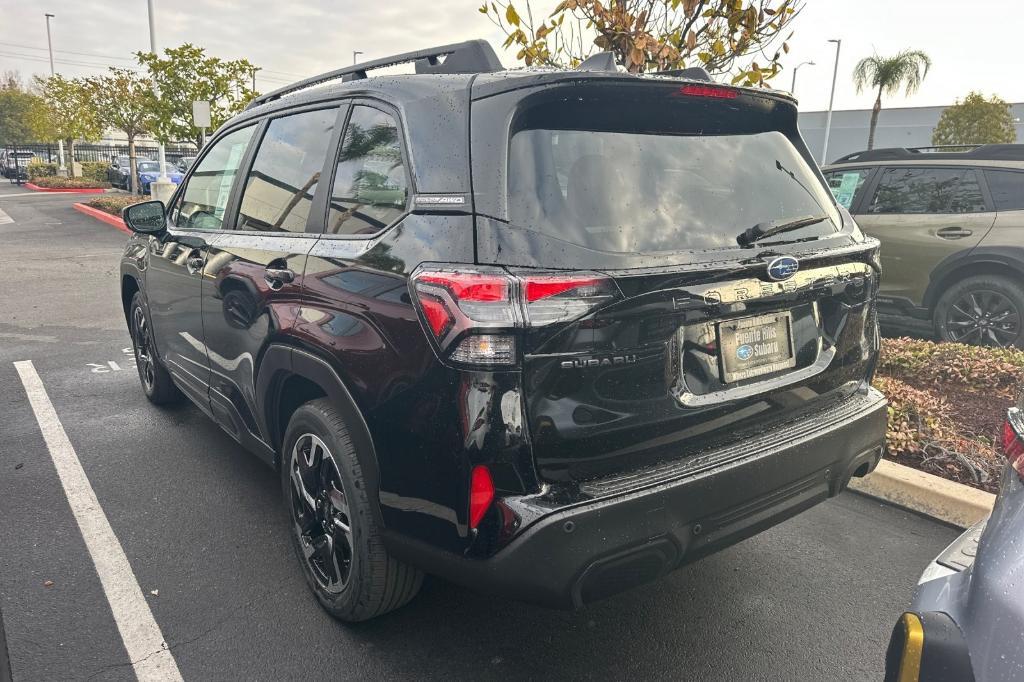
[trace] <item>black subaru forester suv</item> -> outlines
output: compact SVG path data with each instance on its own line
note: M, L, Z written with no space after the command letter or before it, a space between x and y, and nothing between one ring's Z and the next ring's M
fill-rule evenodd
M647 581L777 523L843 490L850 478L871 472L882 453L886 400L869 386L879 349L874 300L879 278L878 247L835 202L798 133L795 101L778 92L719 86L698 69L640 76L615 71L603 56L574 70L504 71L487 43L474 41L362 63L262 96L218 131L169 202L136 204L123 213L133 231L121 265L121 290L143 389L156 405L187 396L239 442L277 468L302 570L324 608L343 620L365 620L401 606L416 594L425 571L477 589L552 606L578 606ZM367 70L414 61L416 74L367 77Z

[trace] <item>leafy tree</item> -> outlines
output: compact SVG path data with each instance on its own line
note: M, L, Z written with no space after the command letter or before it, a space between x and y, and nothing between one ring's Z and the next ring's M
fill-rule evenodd
M982 94L972 90L963 101L958 100L954 105L945 108L933 132L931 144L938 145L987 144L992 143L1014 143L1018 139L1009 104L995 95L986 100Z
M23 85L17 73L8 71L0 79L0 146L14 143L31 142L42 138L45 131L40 129L45 117L44 106L39 96L27 90Z
M103 134L103 125L96 102L96 93L93 84L86 78L67 79L58 74L47 78L36 76L35 80L45 106L45 118L41 126L46 133L42 136L48 139L64 139L69 160L74 161L74 143L75 139L98 140Z
M207 56L203 48L187 43L179 47L165 50L165 58L149 53L135 53L139 64L147 70L150 79L157 86L159 94L152 103L152 123L150 132L159 140L165 143L181 140L192 140L198 147L201 143L201 131L192 124L192 102L210 101L212 129L216 129L232 116L240 112L258 93L250 88L250 78L256 67L245 59L228 61L215 57Z
M529 0L522 0L519 6L526 8L524 17L511 0L495 0L484 4L479 8L506 36L504 47L519 46L517 57L528 65L574 67L596 51L612 51L617 62L632 73L701 66L713 74L733 73L733 84L762 85L781 71L780 57L789 47L784 40L779 50L768 50L786 30L802 8L803 0L562 0L548 18L535 20Z
M149 131L151 123L151 109L153 105L153 95L150 83L136 72L131 70L111 67L107 75L90 80L96 94L96 100L100 118L105 125L123 132L127 136L129 150L131 191L136 193L137 173L136 137Z
M862 59L855 67L853 77L858 94L865 89L877 90L877 96L872 111L867 148L873 150L875 133L878 119L882 106L882 94L895 95L903 86L906 96L918 91L931 66L931 59L925 52L917 50L906 50L892 57L881 57L877 55Z

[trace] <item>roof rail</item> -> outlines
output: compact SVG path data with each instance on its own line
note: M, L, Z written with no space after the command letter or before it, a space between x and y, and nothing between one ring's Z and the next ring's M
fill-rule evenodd
M429 74L487 73L504 69L490 44L483 40L471 40L391 56L358 64L311 77L254 98L245 109L249 109L279 99L285 95L339 79L345 82L367 78L367 71L411 62L415 62L416 74Z
M1024 144L988 144L966 145L950 145L927 147L895 148L886 148L863 151L848 154L832 162L834 164L861 161L911 160L949 160L962 159L987 160L1011 160L1024 161Z

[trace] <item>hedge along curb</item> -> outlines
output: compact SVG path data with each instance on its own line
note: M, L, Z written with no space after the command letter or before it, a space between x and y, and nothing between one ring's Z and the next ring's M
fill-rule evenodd
M887 501L963 528L968 528L991 513L996 495L983 491L883 459L868 477L851 479L849 487L857 492Z
M121 218L82 203L75 203L72 207L76 210L113 226L118 229L130 235L131 231L125 224Z
M29 182L24 185L27 189L42 192L65 193L74 193L93 194L106 192L106 189L102 188L47 188L41 187Z

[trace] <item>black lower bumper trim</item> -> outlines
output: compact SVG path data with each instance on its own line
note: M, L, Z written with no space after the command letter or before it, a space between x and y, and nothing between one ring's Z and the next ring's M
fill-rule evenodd
M566 508L541 518L495 555L486 559L464 558L394 533L384 533L388 549L396 557L450 580L482 591L555 607L576 607L657 578L682 565L744 539L806 509L844 489L851 476L873 469L881 455L887 419L885 398L875 390L855 396L856 409L836 412L833 420L819 418L814 428L802 428L800 435L748 453L743 459L728 458L713 467L699 468L690 475Z

